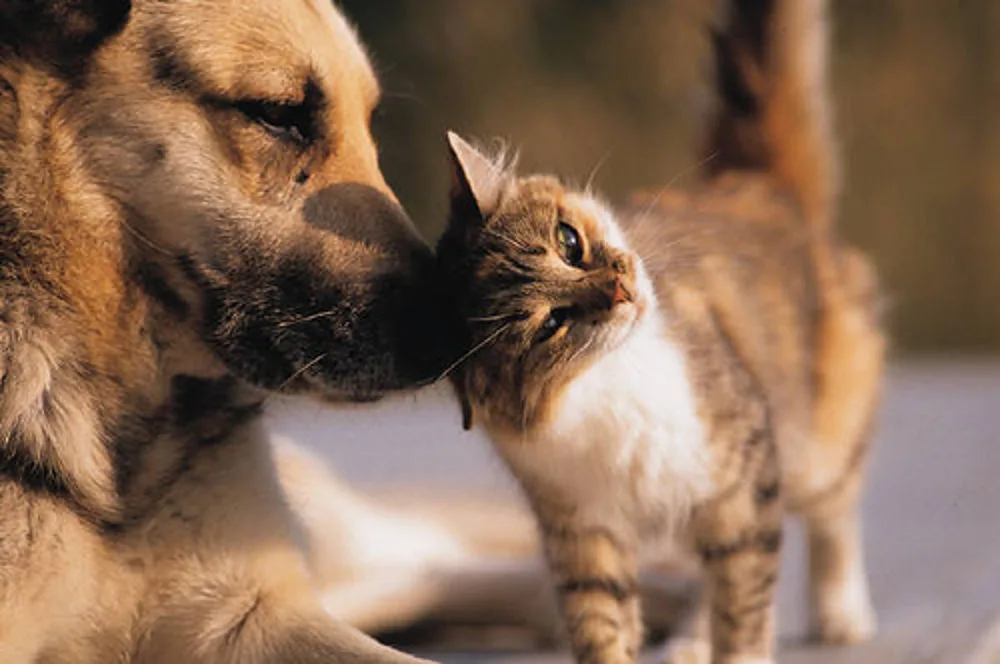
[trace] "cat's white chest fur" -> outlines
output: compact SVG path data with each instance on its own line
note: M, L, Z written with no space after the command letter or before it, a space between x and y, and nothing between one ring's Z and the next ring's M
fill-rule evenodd
M552 422L526 440L506 441L504 453L518 474L528 474L557 492L562 500L577 506L580 521L629 531L634 536L665 530L686 516L692 504L710 493L709 465L702 424L697 413L695 398L685 370L683 353L659 331L659 322L655 314L647 317L622 345L598 360L567 387Z

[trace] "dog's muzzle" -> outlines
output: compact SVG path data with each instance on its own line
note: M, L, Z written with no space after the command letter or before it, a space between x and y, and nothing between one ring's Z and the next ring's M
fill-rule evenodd
M206 296L206 327L216 351L233 373L265 389L312 394L330 400L372 400L387 392L428 384L440 376L456 354L458 326L447 303L432 252L395 201L373 188L357 184L337 184L312 195L302 208L303 222L280 248L256 246L252 238L231 249L240 257L225 264L236 267L214 269L212 278L195 276Z
M319 361L319 378L332 386L343 381L336 375L349 367L347 381L355 384L347 396L357 399L370 398L384 391L428 383L438 378L455 355L457 323L443 293L439 270L431 250L398 204L376 189L358 184L348 183L329 186L310 197L302 208L305 221L328 236L329 241L344 247L345 290L343 297L349 314L350 333L327 349L329 361ZM337 266L331 266L333 282L337 281ZM343 325L343 321L329 320L332 326Z

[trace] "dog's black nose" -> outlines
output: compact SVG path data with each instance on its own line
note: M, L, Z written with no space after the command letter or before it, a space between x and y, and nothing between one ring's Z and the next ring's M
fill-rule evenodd
M385 390L403 388L427 383L440 376L454 357L458 344L454 339L459 326L452 319L452 308L444 295L439 269L429 246L420 236L406 214L397 203L376 189L360 184L344 183L329 186L311 196L304 205L303 215L307 223L319 230L328 254L335 251L341 258L338 268L344 281L350 282L351 338L354 349L329 349L332 354L344 351L367 354L367 362L354 361L363 375L353 383L362 392L373 395Z
M410 262L426 260L430 255L430 249L399 204L375 188L357 183L340 183L328 186L312 195L304 202L303 215L306 222L345 241L346 246L353 245L355 251L374 251L382 264L374 267L387 271L406 271L412 268Z

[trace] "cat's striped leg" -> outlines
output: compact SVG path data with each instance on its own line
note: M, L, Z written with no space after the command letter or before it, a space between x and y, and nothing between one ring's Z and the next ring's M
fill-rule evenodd
M542 533L546 553L552 572L571 647L576 661L582 664L629 664L634 663L643 638L637 583L637 558L635 546L623 541L608 529L567 523L555 524L542 522Z
M778 462L770 435L757 440L756 445L770 446L752 476L745 477L709 503L699 508L694 525L696 541L704 564L710 604L711 663L716 664L771 664L774 660L775 641L774 600L782 536L782 516Z

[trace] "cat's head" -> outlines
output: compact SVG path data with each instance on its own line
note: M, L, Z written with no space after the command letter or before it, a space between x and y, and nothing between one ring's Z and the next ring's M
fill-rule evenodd
M462 403L465 428L471 427L473 413L491 426L516 431L529 429L545 421L555 400L566 384L595 361L622 344L653 302L652 289L636 254L629 249L611 210L588 192L571 189L552 176L517 176L511 164L484 155L454 134L449 134L453 172L450 222L438 245L438 257L449 281L452 297L464 321L469 353L450 374Z

